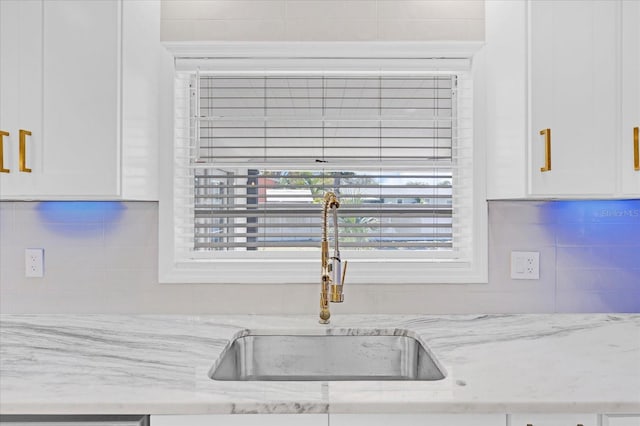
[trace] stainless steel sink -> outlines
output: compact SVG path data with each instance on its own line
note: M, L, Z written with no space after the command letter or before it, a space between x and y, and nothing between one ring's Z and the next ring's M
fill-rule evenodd
M445 377L444 371L425 347L417 340L409 336L378 335L247 335L234 340L226 349L210 371L210 377L215 380L252 381L299 381L402 380L439 380Z

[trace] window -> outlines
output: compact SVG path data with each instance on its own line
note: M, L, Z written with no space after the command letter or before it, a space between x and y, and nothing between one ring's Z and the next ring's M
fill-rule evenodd
M354 70L353 66L322 71L281 66L277 69L225 69L200 61L197 66L188 65L176 72L175 89L176 134L173 153L173 234L172 243L174 265L185 272L178 281L246 282L259 281L275 282L316 282L318 278L322 199L324 192L335 191L341 202L338 224L342 257L350 261L348 282L387 281L416 282L469 280L469 266L477 261L474 203L472 84L469 70ZM453 269L459 278L447 279ZM398 270L406 273L398 281Z

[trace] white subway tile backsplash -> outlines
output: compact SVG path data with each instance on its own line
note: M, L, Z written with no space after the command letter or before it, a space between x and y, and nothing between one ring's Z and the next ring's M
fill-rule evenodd
M640 246L634 247L607 245L609 246L594 246L560 247L557 248L557 269L618 269L627 270L637 268L640 263ZM640 283L640 276L638 280Z
M583 268L576 269L574 268L570 269L562 267L556 270L557 292L619 292L623 294L628 291L640 291L640 263L633 268L622 269L620 268L592 268L588 265L584 265Z
M481 41L485 39L485 24L483 19L469 19L465 21L465 29L466 39L470 40L474 40Z
M39 291L43 288L51 289L67 295L68 299L67 303L74 304L80 295L82 299L93 298L100 299L103 294L112 292L112 286L106 281L106 269L96 269L68 264L65 265L58 265L46 269L44 278L37 282L33 279L26 278L25 280L32 280L33 286ZM70 275L70 269L73 271Z
M44 314L47 313L78 313L75 306L69 303L53 303L51 302L59 300L61 296L59 292L44 287L37 290L31 290L21 289L17 291L6 289L4 285L1 285L2 295L0 298L0 313L5 314L34 313Z
M378 11L380 19L414 19L437 20L472 19L484 20L484 0L472 0L468 1L462 0L382 0L378 2Z
M282 20L285 16L285 2L282 0L212 0L202 2L204 5L200 19L233 20Z
M286 24L287 40L290 41L376 41L378 29L376 20L342 20L335 19L331 20L327 19L289 19Z
M497 291L491 291L490 287L482 284L475 285L426 285L422 286L404 285L351 286L345 296L345 302L341 305L332 305L332 310L337 316L341 313L393 313L397 314L408 313L431 314L461 314L543 312L554 312L555 301L554 292L538 291L505 291L501 289Z
M203 6L206 6L206 3L199 0L162 0L161 7L161 21L176 20L183 20L198 19L201 15L201 10Z
M2 250L3 246L8 246L13 245L14 241L15 228L14 213L14 203L4 203L0 202L0 250Z
M87 246L94 247L98 247L104 245L104 228L102 223L44 223L36 221L31 224L18 220L16 224L16 231L20 235L19 240L15 243L25 248L32 248L54 246L61 243Z
M557 311L562 312L593 313L605 313L609 312L630 313L636 313L640 312L640 291L629 291L621 292L617 291L607 292L584 292L558 292L556 306Z
M480 41L484 39L484 0L453 1L431 0L426 1L386 0L162 0L161 39L165 41L282 41L388 41L411 40L429 41L440 40L467 40ZM286 34L279 28L286 28Z
M459 20L446 21L419 19L401 19L389 20L385 19L379 21L379 39L385 41L393 41L397 40L408 41L433 40L442 41L459 41L466 40L466 25L465 21Z
M634 227L624 223L602 223L589 222L585 223L564 223L560 226L557 226L557 242L558 246L588 246L599 245L622 246L629 246L630 251L634 247L637 252L640 252L640 224ZM637 221L640 223L640 217Z
M518 250L524 251L533 250L539 247L550 246L555 246L556 242L556 230L552 227L546 226L539 224L524 224L505 222L489 227L489 233L490 243L493 245L513 247L514 241L518 241Z
M131 245L129 246L106 246L104 249L104 258L109 269L153 269L157 267L157 246L139 246Z
M176 284L157 284L157 269L108 269L106 273L107 281L113 283L119 293L126 296L129 304L133 304L134 308L130 309L129 313L151 314L160 313L167 314L194 313L194 290L192 286Z
M489 222L490 228L493 226L501 226L505 224L544 224L546 225L555 223L555 219L553 215L549 213L548 203L540 201L529 201L525 202L519 201L495 201L489 203Z
M386 20L379 20L379 34L380 40L389 41L403 40L414 41L428 40L437 41L451 41L482 40L484 29L483 21L463 20L438 20L416 19L408 19Z
M194 37L198 40L242 41L282 41L285 37L285 20L248 20L236 19L234 20L200 20L191 22L194 28Z
M475 308L469 312L480 313L551 313L557 312L555 305L555 293L543 289L540 291L504 291L472 293L461 299L463 303L472 303ZM468 310L461 310L460 313L465 313L470 311Z
M375 0L336 0L332 1L320 0L307 0L303 1L297 0L290 0L286 2L286 16L287 20L304 19L334 19L343 21L351 19L356 20L377 20L377 5Z
M151 209L131 208L127 206L126 214L116 220L104 222L104 243L106 247L141 246L150 246L155 248L158 243L158 214L156 210Z
M2 299L5 292L19 287L20 284L24 278L24 249L18 248L17 246L8 244L2 244L0 247L0 299ZM0 239L4 240L4 235L0 235Z
M49 271L54 270L66 271L67 275L70 271L83 270L104 270L111 266L107 261L104 254L104 246L91 246L68 244L61 244L49 245L45 250L45 277L48 277Z
M194 25L192 20L161 20L161 41L190 41L197 40L195 33Z
M317 307L317 282L297 285L223 285L159 284L157 275L158 213L157 202L138 202L69 204L49 202L0 202L0 313L75 313L86 312L137 313L244 313L315 314ZM489 203L489 284L449 285L347 285L344 304L332 306L334 313L433 313L602 312L640 312L640 214L640 200L603 202L595 201L568 202L560 201L494 201ZM510 253L515 250L540 251L540 280L510 280ZM24 278L24 249L28 247L45 247L45 277L41 279Z
M167 0L163 0L162 5L161 20L258 20L283 19L285 12L285 0L279 0Z
M547 203L547 209L556 222L560 224L577 223L606 223L634 224L638 225L640 222L640 201L631 199L629 200L597 200L588 202L580 201L557 201L553 203Z

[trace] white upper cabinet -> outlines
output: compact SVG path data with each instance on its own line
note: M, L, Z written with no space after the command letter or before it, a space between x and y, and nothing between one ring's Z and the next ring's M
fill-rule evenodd
M0 197L14 194L19 189L25 192L34 191L36 180L24 178L31 175L27 169L41 169L40 156L34 155L34 151L42 147L42 45L43 41L42 24L43 19L42 2L33 0L1 0L0 5L0 129L3 133L1 146L4 172L0 172ZM21 172L19 143L21 131L22 130L25 147L22 156L24 160ZM27 135L26 131L30 131L32 135Z
M38 185L38 191L43 194L57 195L110 197L118 195L119 131L118 108L120 96L119 89L119 22L120 2L109 0L93 0L89 2L79 2L75 0L44 1L44 23L43 118L42 169L33 171L42 178Z
M640 195L640 151L640 141L635 142L633 138L640 138L640 90L640 2L636 0L624 0L622 4L622 83L623 87L622 94L622 110L620 168L622 175L622 194L629 196L636 197Z
M140 83L140 70L128 64L146 61L142 71L149 77L143 81L147 86L157 81L160 48L159 35L159 2L147 1L96 0L84 2L72 0L31 0L23 1L3 0L0 5L2 18L0 53L2 59L0 129L10 134L4 137L4 164L11 172L0 174L0 198L63 199L156 199L156 146L149 140L157 138L157 104L153 97L123 96L124 83ZM25 130L25 163L32 172L19 171L21 129ZM131 161L130 155L142 157L145 161ZM125 43L131 43L132 48L123 53ZM141 14L139 8L146 8L146 14Z
M639 60L640 55L637 25L640 5L634 0L538 0L525 2L487 2L487 103L488 176L488 198L524 198L528 197L591 198L636 197L640 195L640 172L633 169L633 127L638 126Z
M617 35L619 8L618 2L609 0L576 1L572 0L537 0L530 3L530 97L531 119L530 129L531 151L530 171L532 195L578 195L601 196L615 193L615 171L617 120L619 100ZM550 131L550 170L542 171L547 161L546 140Z

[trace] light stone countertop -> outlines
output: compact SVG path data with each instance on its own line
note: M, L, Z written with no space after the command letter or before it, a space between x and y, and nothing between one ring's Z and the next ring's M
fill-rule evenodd
M640 315L610 314L554 314L550 315L466 315L432 316L368 315L335 315L330 326L320 326L314 316L255 316L251 315L213 316L43 315L0 315L0 414L184 414L231 413L418 413L422 412L457 413L481 412L486 413L545 412L640 413ZM253 332L280 333L352 334L405 333L417 337L425 343L448 373L446 379L430 382L403 381L381 382L228 382L210 380L208 372L229 341L248 330Z

